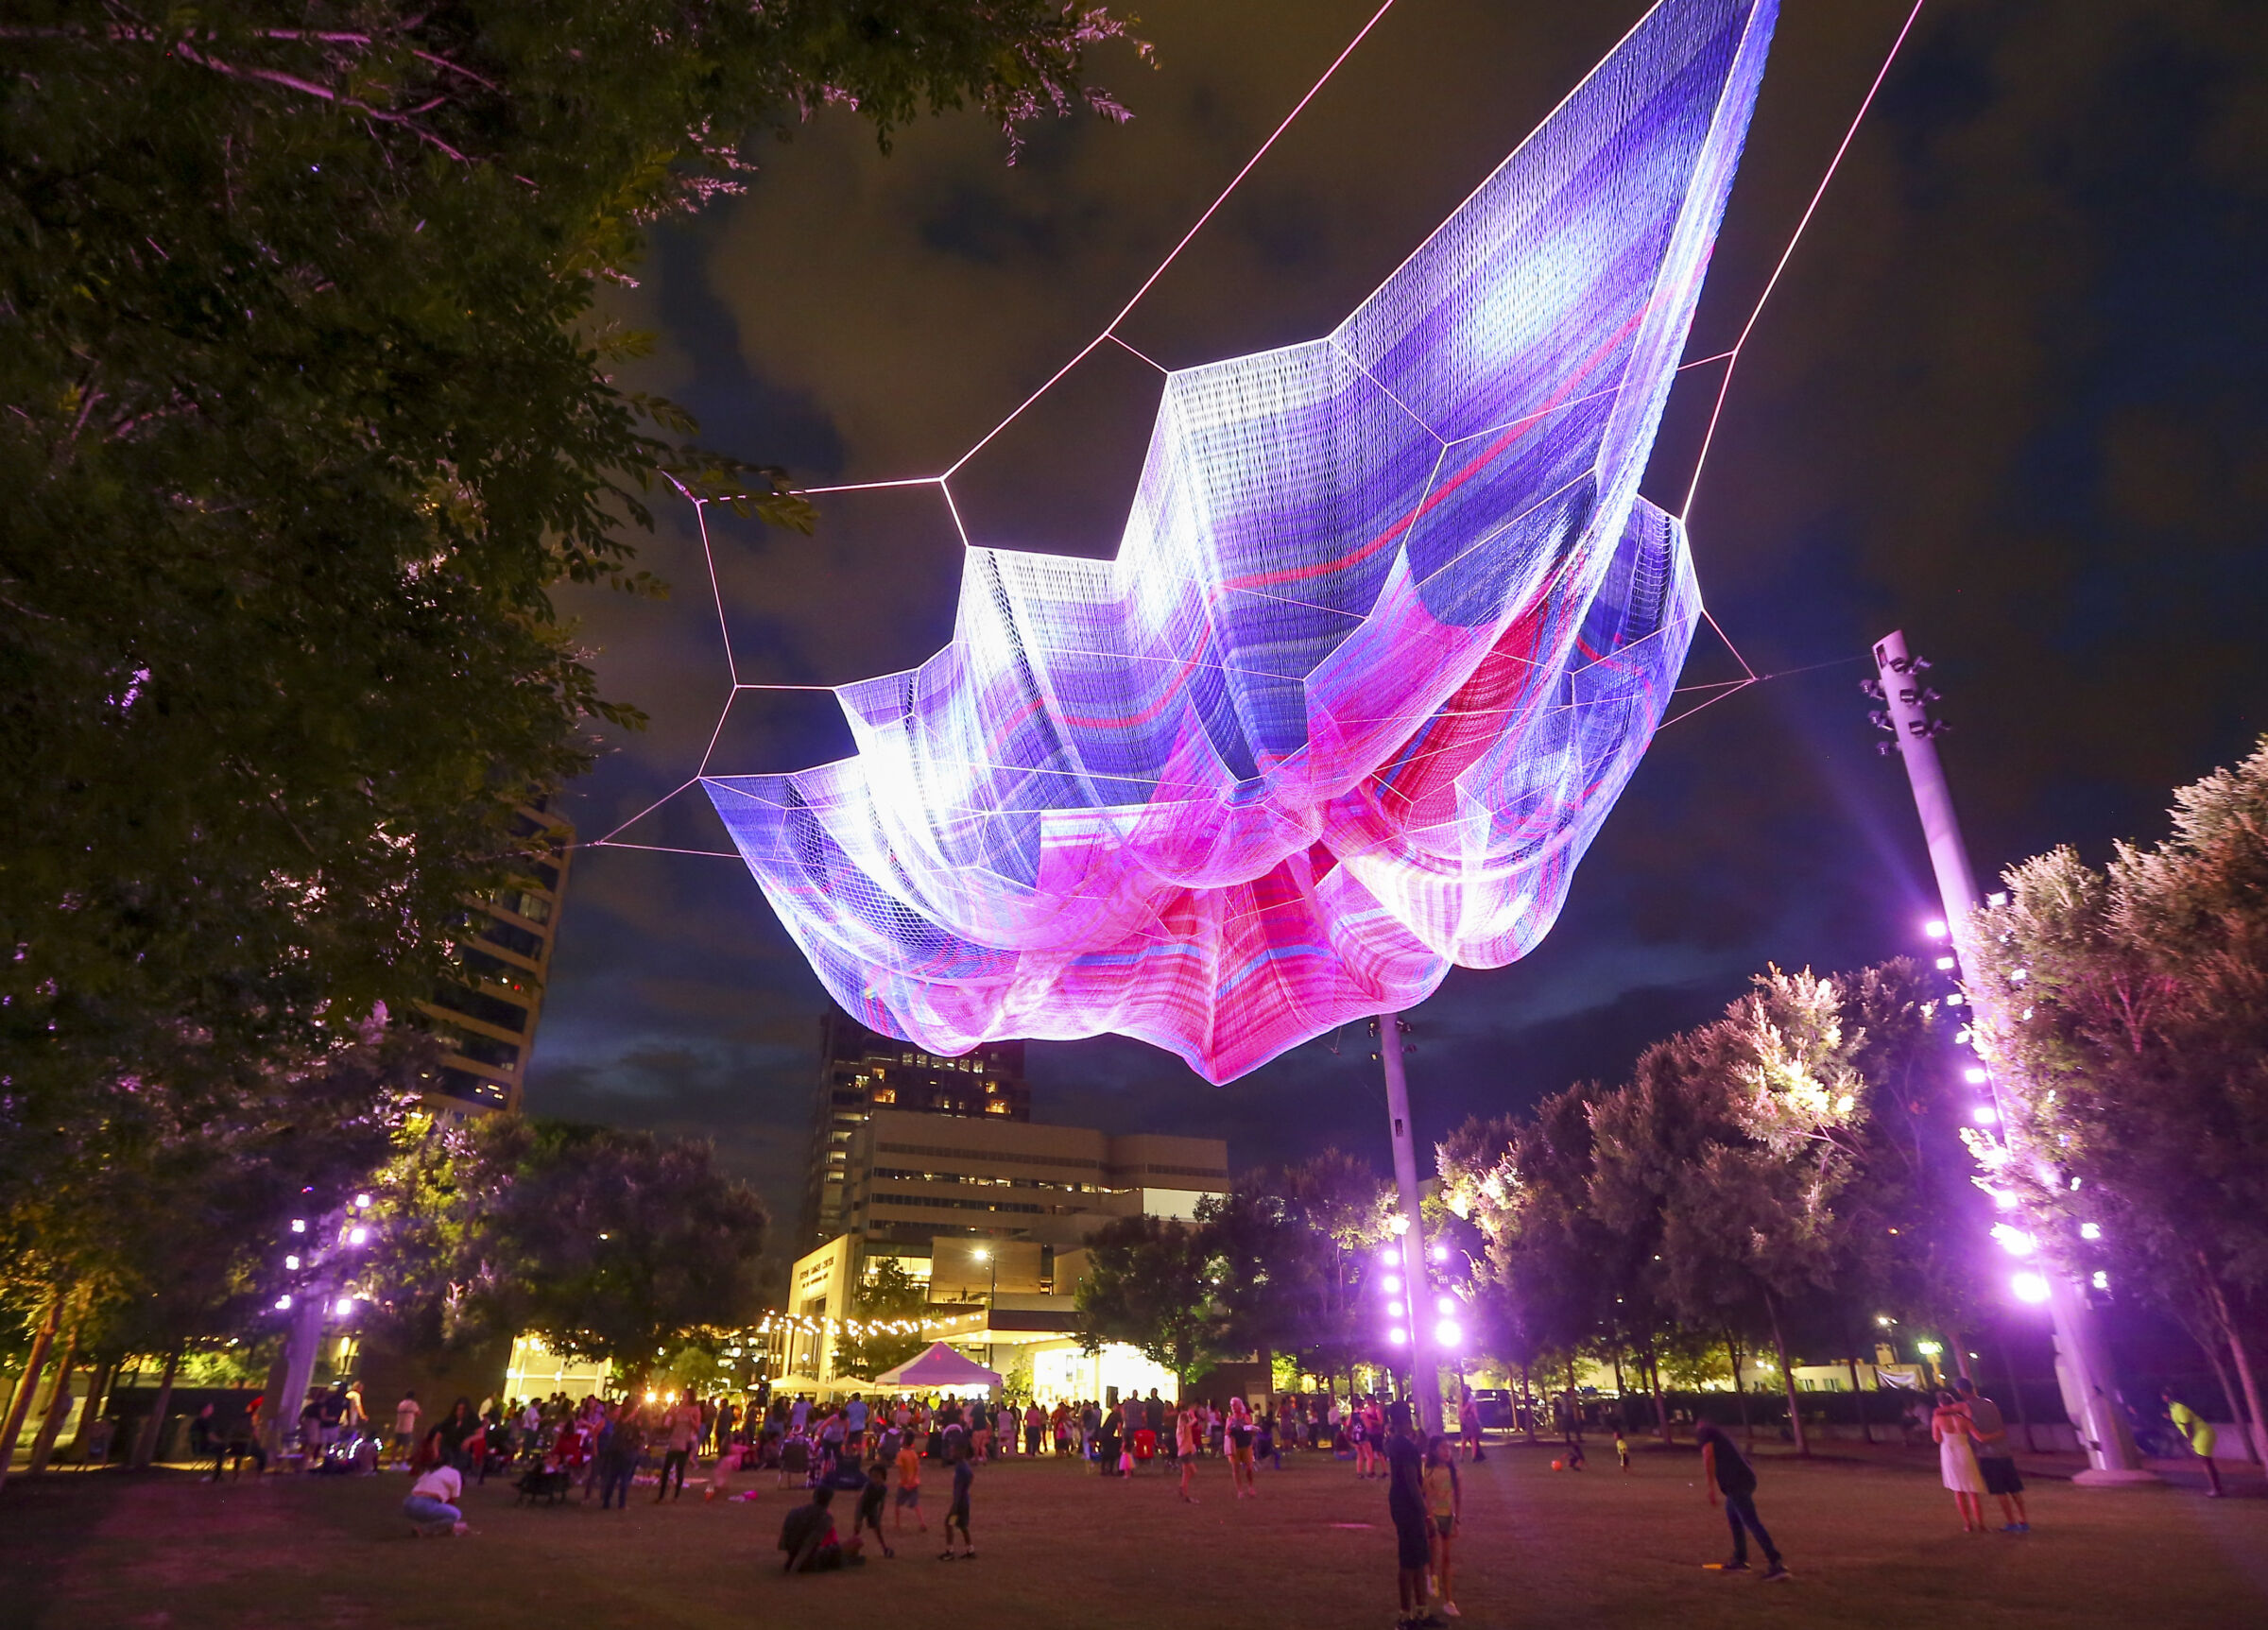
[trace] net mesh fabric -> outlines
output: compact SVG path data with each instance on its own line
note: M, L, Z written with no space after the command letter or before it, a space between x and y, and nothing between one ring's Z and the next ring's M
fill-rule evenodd
M838 688L856 756L791 775L705 777L707 792L769 901L834 998L864 1023L945 1055L1004 1037L1066 1038L1117 1031L1169 1049L1211 1081L1227 1081L1349 1020L1421 1001L1454 965L1502 967L1536 946L1560 911L1573 870L1660 722L1701 609L1682 525L1636 491L1692 317L1762 70L1774 0L1662 0L1526 142L1334 333L1310 343L1170 373L1119 554L1108 562L971 547L951 643L918 668Z

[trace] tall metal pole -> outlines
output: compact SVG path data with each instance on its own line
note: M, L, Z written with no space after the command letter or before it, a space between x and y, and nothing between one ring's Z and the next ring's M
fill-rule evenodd
M1901 631L1887 634L1873 647L1881 692L1896 748L1904 763L1931 857L1959 971L1967 975L1979 966L1973 915L1981 901L1934 740L1941 727L1930 718L1926 706L1936 697L1919 677L1928 665L1911 657ZM2077 1427L2090 1465L2075 1481L2092 1485L2156 1482L2156 1475L2138 1467L2131 1441L2114 1414L2108 1372L2093 1313L2077 1283L2045 1262L2058 1376L2068 1413ZM2000 1016L1972 994L1972 1021L1988 1033L2000 1029ZM2006 1124L1998 1080L1986 1064L1987 1079L2001 1124Z
M1383 1065L1399 1208L1408 1226L1400 1236L1405 1311L1413 1373L1414 1425L1421 1435L1443 1431L1436 1356L1428 1313L1429 1281L1420 1209L1420 1195L1403 1057L1403 1024L1398 1012L1381 1012L1376 1021L1379 1055Z

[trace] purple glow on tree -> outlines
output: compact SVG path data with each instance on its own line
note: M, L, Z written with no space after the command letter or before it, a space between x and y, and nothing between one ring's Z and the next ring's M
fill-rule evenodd
M1574 868L1659 724L1700 609L1682 525L1636 492L1689 327L1763 68L1775 0L1662 0L1522 146L1334 333L1314 342L1171 373L1118 558L1108 562L971 547L952 643L917 669L837 688L858 753L796 775L707 778L707 790L764 891L832 994L861 1021L947 1055L999 1038L1067 1038L1114 1031L1155 1042L1221 1082L1352 1019L1420 1002L1454 965L1503 967L1538 944L1560 910Z

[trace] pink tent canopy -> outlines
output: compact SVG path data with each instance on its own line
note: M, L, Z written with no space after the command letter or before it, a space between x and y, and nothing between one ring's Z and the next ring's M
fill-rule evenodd
M875 1378L875 1384L883 1387L962 1391L979 1389L997 1390L1003 1385L1003 1377L949 1347L944 1342L935 1342L926 1351Z

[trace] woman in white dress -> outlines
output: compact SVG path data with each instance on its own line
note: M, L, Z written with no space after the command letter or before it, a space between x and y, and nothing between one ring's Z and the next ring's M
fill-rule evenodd
M1942 1481L1945 1487L1953 1493L1965 1532L1983 1532L1982 1496L1987 1491L1973 1450L1974 1426L1967 1412L1951 1392L1940 1391L1932 1419L1932 1436L1939 1446Z

